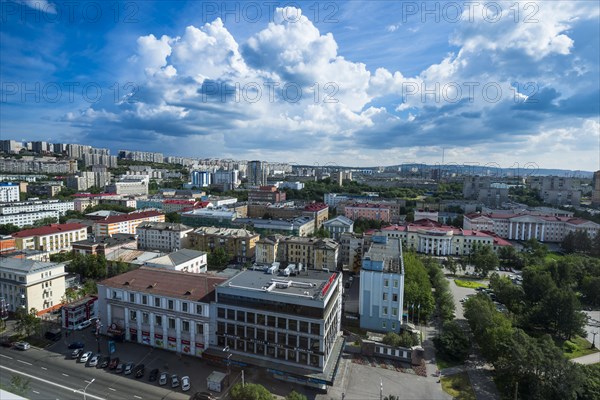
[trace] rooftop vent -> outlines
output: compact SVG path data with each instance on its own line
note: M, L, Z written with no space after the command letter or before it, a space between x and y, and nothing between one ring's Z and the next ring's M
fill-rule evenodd
M157 283L156 282L152 284L150 284L147 288L147 289L151 289L155 287L156 287Z
M124 284L126 286L130 286L135 280L136 279L132 279L129 281L125 281Z

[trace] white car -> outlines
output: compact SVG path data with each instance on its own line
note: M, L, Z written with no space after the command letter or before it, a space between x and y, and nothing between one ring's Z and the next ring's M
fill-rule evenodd
M15 348L19 350L23 350L24 351L30 349L31 346L30 345L28 342L19 342L15 343Z
M162 386L167 384L168 376L169 375L165 372L160 373L159 384L160 385Z
M189 376L183 376L181 380L181 387L183 391L187 391L190 389L191 385Z
M82 354L79 360L80 363L86 363L93 355L94 354L90 351L86 352L87 353Z
M92 322L89 320L87 320L79 324L76 328L76 330L82 330L92 325Z
M93 367L97 366L99 360L99 356L97 355L95 355L89 360L88 365L89 367Z

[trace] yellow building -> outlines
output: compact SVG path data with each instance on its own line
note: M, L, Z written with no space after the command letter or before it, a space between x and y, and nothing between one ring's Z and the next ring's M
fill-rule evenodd
M211 252L218 248L223 248L236 262L241 263L254 260L256 245L260 238L259 234L243 229L212 227L201 227L189 234L190 244L192 248L207 252Z
M165 215L156 211L144 211L127 214L112 216L106 218L95 222L93 228L94 234L97 236L111 236L116 233L135 234L137 233L137 226L144 222L165 222Z
M53 224L46 226L21 231L13 234L18 249L24 249L45 251L51 254L68 251L72 249L71 244L74 242L87 239L87 226L82 224L74 223L66 224Z
M331 239L325 239L291 236L293 237L287 237L281 236L261 239L257 244L256 255L256 262L260 264L271 264L274 262L281 262L291 264L301 264L308 269L319 269L326 268L332 270L337 269L337 263L339 251L339 244Z

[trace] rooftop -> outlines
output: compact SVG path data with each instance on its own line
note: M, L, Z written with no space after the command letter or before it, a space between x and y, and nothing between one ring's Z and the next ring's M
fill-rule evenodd
M258 236L258 234L248 230L240 228L230 228L208 227L200 227L194 231L195 234L200 235L208 235L229 237L233 237L248 238Z
M182 249L177 251L170 253L166 255L157 257L149 261L149 264L152 264L168 266L177 266L201 257L207 254L205 252L189 249Z
M290 295L311 299L316 299L327 294L332 281L336 276L338 272L331 272L320 270L309 270L305 269L295 275L291 274L287 276L283 274L283 269L277 271L273 274L268 273L268 269L259 268L244 270L231 278L221 286L254 292L258 290L267 293Z
M328 205L323 203L312 203L305 206L304 210L309 211L319 211L328 208Z
M336 223L339 223L347 226L351 226L355 223L352 220L344 216L338 216L334 218L323 222L324 226L332 225Z
M103 220L97 221L97 223L102 224L106 223L106 224L123 222L128 221L139 219L155 217L165 214L157 211L152 210L150 211L135 212L133 213L127 214L108 217Z
M180 223L158 222L144 222L137 226L138 230L142 229L161 230L166 230L180 232L191 230L192 228Z
M346 205L346 208L354 207L357 208L368 208L385 209L389 209L389 206L384 204L364 203L354 203L352 204Z
M84 214L88 217L98 217L105 218L113 216L121 215L125 214L125 213L112 210L100 210L95 212Z
M146 267L141 268L107 279L99 283L110 288L131 290L146 293L156 294L169 297L174 297L194 301L209 302L214 300L214 287L226 281L226 279L209 274L200 274L190 273Z
M69 223L65 224L53 224L46 226L24 230L17 232L12 235L13 237L20 238L36 236L42 236L64 232L68 232L83 229L88 229L85 225L77 223Z
M64 268L64 264L51 262L45 262L27 259L25 258L1 258L0 268L4 270L10 269L14 271L20 272L33 273L39 271L53 268L58 267L62 265Z
M74 246L78 245L83 246L91 246L101 244L105 245L106 247L110 247L121 244L133 242L136 242L136 237L133 235L122 233L118 233L111 236L101 236L97 237L93 236L88 236L88 239L78 241L71 244Z

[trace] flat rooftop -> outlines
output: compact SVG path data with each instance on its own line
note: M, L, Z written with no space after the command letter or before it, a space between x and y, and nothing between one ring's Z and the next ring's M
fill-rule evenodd
M272 274L268 274L267 269L258 268L254 269L249 269L241 272L231 278L221 286L252 292L260 291L268 293L299 296L308 299L317 299L326 295L328 291L336 273L322 270L304 270L294 275L287 276L283 274L284 269L277 270Z

